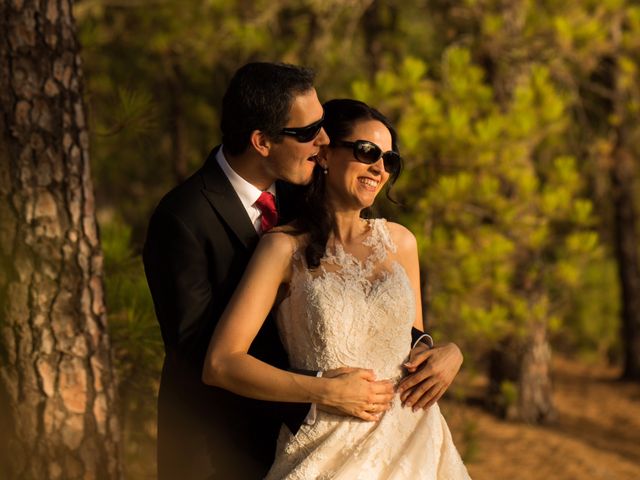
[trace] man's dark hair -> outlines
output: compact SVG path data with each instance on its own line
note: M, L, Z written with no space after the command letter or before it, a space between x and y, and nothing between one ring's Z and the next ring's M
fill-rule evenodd
M281 131L289 120L288 116L293 101L296 96L307 92L313 88L314 72L308 68L280 63L253 62L249 63L238 69L232 78L223 98L221 121L222 141L226 152L232 155L244 152L248 145L251 133L255 130L260 130L278 143L282 138Z

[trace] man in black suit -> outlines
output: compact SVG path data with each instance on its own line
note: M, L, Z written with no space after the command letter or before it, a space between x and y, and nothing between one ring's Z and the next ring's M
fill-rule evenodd
M239 68L224 95L221 122L223 144L212 151L202 168L163 198L152 215L143 254L145 269L166 349L158 402L158 472L160 480L187 479L255 479L264 476L273 459L278 430L283 422L294 432L312 411L311 405L269 403L243 398L221 389L204 385L201 380L203 362L213 330L242 275L262 231L276 223L291 220L296 203L292 189L284 184L303 185L310 181L317 153L329 140L321 125L323 111L313 86L313 73L308 69L284 64L252 63ZM251 354L277 367L287 368L287 360L273 318L268 318L252 346ZM385 382L371 382L372 391L386 391L391 388ZM323 373L328 376L351 375L341 371Z

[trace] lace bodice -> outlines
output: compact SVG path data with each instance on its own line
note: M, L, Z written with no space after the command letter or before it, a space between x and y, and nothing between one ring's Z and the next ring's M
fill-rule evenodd
M318 268L312 271L307 268L302 248L294 254L294 263L289 296L278 307L278 322L281 336L293 367L309 370L326 370L343 366L372 368L378 378L396 378L402 373L401 365L408 355L411 340L410 333L415 317L415 297L405 270L396 258L397 250L384 219L368 220L369 229L363 244L369 252L361 259L345 251L341 244L328 248Z
M343 366L369 368L374 370L378 379L399 378L402 373L401 366L410 351L411 327L415 318L415 295L406 272L397 258L397 250L384 219L369 220L365 241L355 247L358 251L350 254L340 245L328 248L318 268L311 270L306 266L302 249L295 252L289 295L278 307L279 330L293 367L323 371ZM285 425L281 430L275 461L266 480L469 480L469 476L453 443L447 426L436 403L426 411L404 408L396 394L389 410L384 413L378 422L368 422L319 410L315 423L305 423L293 435Z
M306 266L302 248L294 253L289 295L278 307L278 327L292 366L308 370L326 370L346 366L374 369L377 379L399 378L411 345L411 330L416 314L415 295L408 277L397 257L397 250L384 219L368 220L368 231L362 245L357 246L358 256L348 252L340 245L328 248L318 268L311 270ZM315 423L303 423L294 436L285 425L281 428L275 460L266 480L469 480L469 476L451 439L448 427L436 404L426 411L403 408L397 394L378 422L366 422L359 419L319 410Z

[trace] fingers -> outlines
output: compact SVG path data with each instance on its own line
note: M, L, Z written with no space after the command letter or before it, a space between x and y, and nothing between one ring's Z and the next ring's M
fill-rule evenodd
M430 378L412 389L404 392L401 396L401 400L403 401L403 406L412 407L416 410L415 406L419 400L425 399L424 405L435 396L440 390L441 386L436 379Z
M367 405L364 410L370 413L377 414L383 413L391 408L391 403L387 402L384 402L380 403L372 403Z
M395 390L394 385L391 381L387 380L382 380L380 381L372 382L370 386L371 388L371 392L375 394L389 395L393 395Z
M358 373L360 377L366 380L373 382L375 381L375 374L373 370L369 369L359 369Z
M402 392L407 390L422 382L433 374L433 368L428 364L416 372L412 373L407 376L399 383L398 387L398 391Z
M426 361L430 357L433 352L428 346L421 344L411 350L409 355L409 359L404 365L406 369L415 368Z
M356 415L360 418L370 421L379 421L382 416L382 414L391 408L391 402L383 402L381 403L371 403L365 406L364 410L360 414Z
M392 401L395 395L395 391L390 393L381 393L375 394L372 398L372 402L370 403L383 404L391 404Z
M402 365L409 371L413 371L420 367L425 368L430 365L429 359L434 355L432 350L426 350L412 356L410 354L410 359Z
M376 422L380 419L380 415L378 414L371 413L367 411L361 411L355 414L356 417L366 421L372 422Z
M419 407L417 403L416 406L425 410L426 410L439 401L439 399L443 396L447 389L447 387L443 387L439 392L421 407Z

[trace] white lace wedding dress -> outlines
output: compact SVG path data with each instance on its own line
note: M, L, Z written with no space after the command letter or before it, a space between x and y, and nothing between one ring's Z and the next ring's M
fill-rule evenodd
M292 366L296 368L322 371L344 366L354 366L373 369L378 379L392 378L398 380L403 375L402 364L408 356L415 313L415 297L405 270L395 258L396 250L384 219L369 220L369 229L363 248L369 251L363 262L339 246L328 250L319 268L312 272L305 265L303 251L296 252L289 295L280 305L278 311L278 326ZM275 461L266 479L342 479L347 480L408 479L460 480L470 478L453 443L449 429L436 404L426 411L403 408L397 395L391 409L384 414L379 422L368 422L318 411L316 422L311 425L304 424L294 437L286 427L282 427Z

